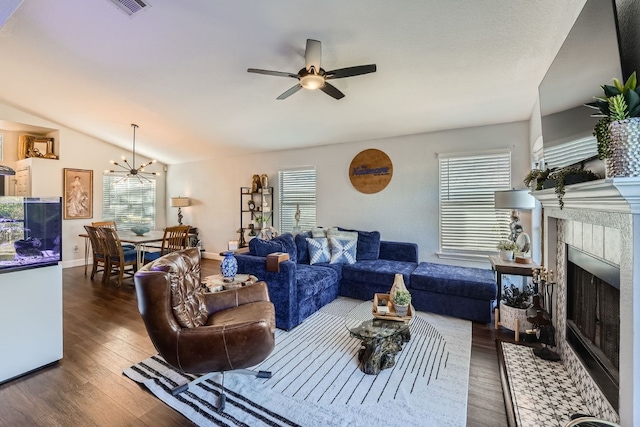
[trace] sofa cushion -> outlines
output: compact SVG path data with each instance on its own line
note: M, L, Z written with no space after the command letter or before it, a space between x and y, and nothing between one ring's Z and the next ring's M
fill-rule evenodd
M291 261L295 263L297 260L297 248L293 237L290 233L286 233L271 240L264 240L257 238L252 239L249 243L250 254L256 256L265 257L270 254L276 252L284 252L288 253Z
M343 266L342 277L347 280L357 282L365 282L371 284L385 285L390 289L394 282L395 274L402 274L405 284L409 285L411 272L417 267L418 263L399 261L394 261L380 259L376 260L370 260L358 261L354 264Z
M409 290L414 289L428 291L435 293L460 296L485 300L492 300L496 298L497 287L494 274L491 270L478 268L454 266L434 263L422 262L411 275L411 281L409 286Z
M330 261L331 256L330 252L327 238L307 238L306 240L308 245L309 253L309 263L312 265L318 263L326 263Z
M338 227L339 230L343 231L358 232L357 243L357 247L356 260L375 260L379 258L380 244L380 232L376 231L366 232L368 231L350 230Z
M339 276L335 269L324 266L298 265L296 272L296 283L298 294L298 300L300 301L321 293L332 286L337 288L337 284L339 280Z
M310 231L307 232L299 233L294 238L297 249L297 263L309 264L309 255L308 246L306 238L311 238L312 236Z
M348 240L332 237L329 238L331 255L330 260L330 264L354 264L356 261L356 248L357 240Z
M313 238L320 238L327 237L327 230L322 227L316 227L312 229L311 232Z

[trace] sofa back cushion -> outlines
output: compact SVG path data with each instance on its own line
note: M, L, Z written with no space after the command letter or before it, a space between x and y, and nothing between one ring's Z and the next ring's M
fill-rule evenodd
M310 231L306 232L300 233L295 236L295 242L297 250L297 263L302 264L309 264L309 252L307 243L306 238L311 238L312 236L311 232Z
M344 231L357 232L358 236L357 238L356 259L359 260L375 260L379 258L380 244L380 233L377 231L371 231L371 232L356 230L350 230L338 227L338 230Z
M286 233L271 240L264 240L257 238L252 239L249 243L249 250L251 255L263 257L275 252L285 252L289 254L290 261L297 263L297 250L293 235L289 233Z

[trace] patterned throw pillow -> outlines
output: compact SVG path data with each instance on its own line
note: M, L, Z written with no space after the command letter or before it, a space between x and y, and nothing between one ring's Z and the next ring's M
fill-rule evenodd
M312 229L311 232L313 238L320 238L327 237L327 230L321 227L316 227Z
M329 238L331 249L330 264L354 264L356 261L356 254L357 240L347 240L331 237Z
M318 263L326 263L330 261L331 255L328 244L328 238L305 238L308 244L309 252L309 263L312 265Z

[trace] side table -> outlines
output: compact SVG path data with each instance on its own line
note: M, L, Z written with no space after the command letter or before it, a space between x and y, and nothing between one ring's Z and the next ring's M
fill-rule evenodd
M256 276L245 274L237 274L234 278L232 282L225 282L223 274L218 274L214 275L208 276L202 279L202 285L207 288L207 292L219 292L225 290L235 289L256 283L258 280Z
M502 275L504 274L522 276L533 276L533 269L540 268L540 265L534 262L527 264L522 264L507 260L504 260L497 255L490 255L489 259L492 269L496 272L497 292L497 297L495 313L495 329L497 330L499 326L499 309L502 292Z

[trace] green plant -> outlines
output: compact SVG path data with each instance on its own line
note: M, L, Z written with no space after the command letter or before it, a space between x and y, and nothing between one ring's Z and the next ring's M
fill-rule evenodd
M531 188L531 183L535 182L535 190L537 191L542 190L543 183L547 178L551 172L550 169L543 170L535 168L530 171L526 176L523 181L528 188Z
M393 299L393 304L401 306L405 306L409 304L411 300L411 296L408 290L400 289L394 292Z
M596 97L595 101L585 104L588 107L598 110L599 111L591 116L601 118L594 127L593 135L595 136L598 142L598 157L602 159L610 157L608 125L613 121L622 120L632 117L640 117L640 89L637 84L636 72L633 72L624 84L617 79L613 78L613 85L601 85L604 93L604 97Z
M266 216L260 215L255 217L255 221L260 224L261 223L265 223L269 221L270 217L270 215Z
M517 247L516 243L510 240L501 240L496 244L497 249L502 250L512 251L517 249Z
M512 284L509 286L505 285L503 288L502 297L502 301L505 305L516 308L524 309L530 306L529 302L531 297L535 294L534 289L532 284L528 284L521 290Z
M565 193L566 177L573 174L576 175L585 175L588 181L599 179L601 177L589 170L587 170L582 167L568 167L555 171L549 175L548 179L555 180L555 193L557 196L559 203L560 209L563 209L564 205L564 200L563 200Z

